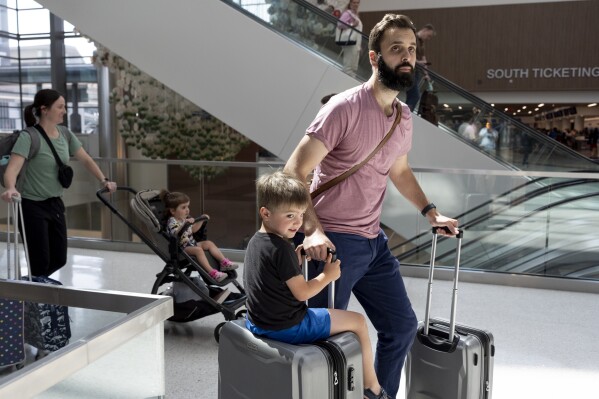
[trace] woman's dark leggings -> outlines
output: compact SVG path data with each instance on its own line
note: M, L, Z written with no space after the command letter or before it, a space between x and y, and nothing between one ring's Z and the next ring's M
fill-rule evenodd
M54 197L41 201L35 201L22 198L23 219L23 223L25 230L29 255L29 260L33 276L49 276L66 264L67 250L67 234L65 214L64 215L65 207L60 197Z

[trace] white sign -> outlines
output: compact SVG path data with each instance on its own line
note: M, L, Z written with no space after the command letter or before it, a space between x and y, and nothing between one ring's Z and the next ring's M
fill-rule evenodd
M544 68L510 68L488 69L486 75L488 79L507 79L511 80L516 79L526 79L530 78L539 79L547 79L552 78L556 79L573 78L599 78L599 66L593 67L566 67Z

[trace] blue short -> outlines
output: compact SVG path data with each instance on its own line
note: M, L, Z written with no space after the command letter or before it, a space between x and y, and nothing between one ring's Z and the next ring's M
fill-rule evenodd
M328 309L324 308L308 308L307 313L304 318L299 324L284 330L271 330L263 329L254 325L250 320L246 318L246 328L255 335L263 336L267 338L292 344L303 344L310 343L328 338L330 335L331 321Z

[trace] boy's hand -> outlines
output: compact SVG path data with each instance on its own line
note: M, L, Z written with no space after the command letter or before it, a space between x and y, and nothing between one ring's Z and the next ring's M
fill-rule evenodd
M195 221L195 219L190 217L188 217L187 219L186 217L186 222L189 223L193 224Z
M323 270L323 273L328 280L332 282L340 278L341 272L340 266L341 262L338 258L336 261L332 262L332 258L333 254L329 253L327 256L326 263Z

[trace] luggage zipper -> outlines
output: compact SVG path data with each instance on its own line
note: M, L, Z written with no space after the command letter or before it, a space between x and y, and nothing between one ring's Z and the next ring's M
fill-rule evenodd
M332 361L332 366L333 399L345 399L346 397L344 388L346 384L344 371L347 367L345 356L341 348L335 343L328 341L316 342L316 345L324 349L325 352L328 353Z

